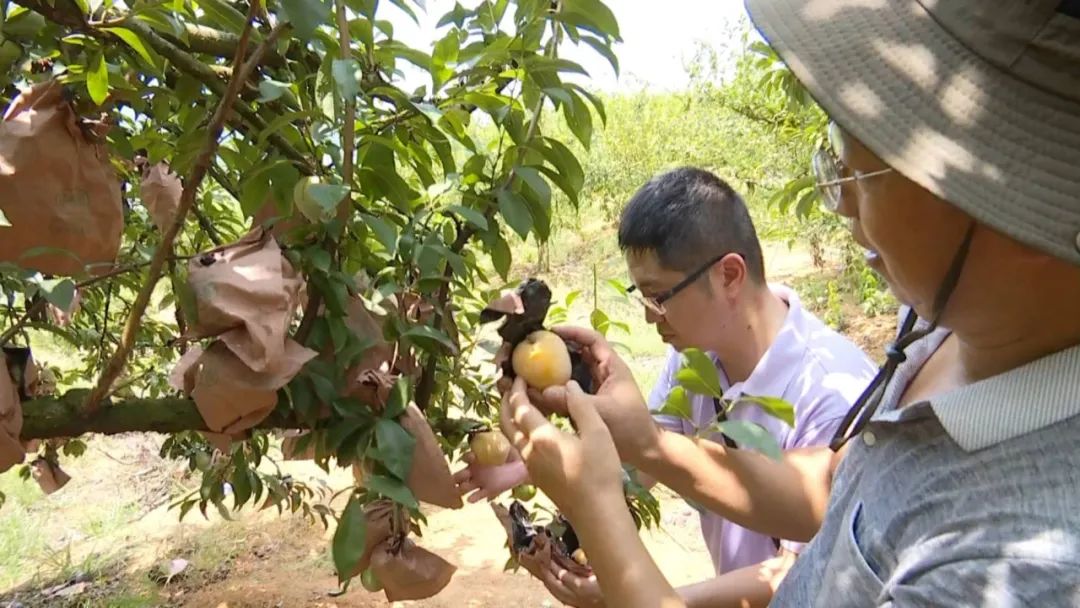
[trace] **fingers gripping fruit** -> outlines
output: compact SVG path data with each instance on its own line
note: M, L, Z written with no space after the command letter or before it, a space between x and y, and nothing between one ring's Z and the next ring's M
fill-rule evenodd
M485 466L496 466L504 464L508 457L511 446L509 442L500 431L485 431L473 435L470 439L470 448L475 455L477 464Z
M550 386L565 385L571 378L571 361L569 352L565 343L558 335L546 330L539 330L531 333L514 348L512 355L512 366L515 373L524 378L527 383L534 388L542 390Z

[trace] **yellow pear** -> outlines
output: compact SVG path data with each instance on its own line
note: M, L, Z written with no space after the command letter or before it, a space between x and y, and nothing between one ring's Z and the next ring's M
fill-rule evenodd
M501 432L497 431L486 431L475 434L470 440L470 448L476 458L476 463L483 466L498 466L506 463L511 446L509 442Z
M537 330L530 334L514 348L511 361L514 372L523 377L527 384L536 389L542 390L550 386L565 385L571 378L571 361L568 349L561 337L551 331Z

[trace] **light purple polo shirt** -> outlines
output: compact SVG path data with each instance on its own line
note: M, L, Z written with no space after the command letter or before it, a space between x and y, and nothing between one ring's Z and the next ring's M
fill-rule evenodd
M767 414L758 406L749 402L736 405L729 414L729 419L753 421L761 425L773 435L783 449L822 445L827 445L848 409L874 376L877 368L861 349L803 308L797 295L786 287L771 284L770 289L788 303L789 311L780 332L748 378L732 385L715 355L710 354L719 371L725 400L737 400L741 395L780 397L792 404L795 411L795 428ZM772 538L735 525L710 512L700 512L702 532L718 575L733 570L759 563L776 555L777 550ZM655 415L657 423L670 431L691 435L715 418L712 398L690 394L693 422L669 416ZM682 356L671 348L667 363L649 398L649 407L654 411L662 407L671 388L676 385L675 374L682 365ZM804 544L782 541L782 547L795 552L801 551ZM711 439L722 443L721 435L712 435Z

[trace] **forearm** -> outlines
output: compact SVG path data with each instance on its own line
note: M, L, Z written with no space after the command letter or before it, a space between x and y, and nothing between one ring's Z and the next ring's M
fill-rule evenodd
M583 510L569 514L576 533L587 555L607 605L628 608L682 608L686 605L665 578L645 548L621 497L616 500L598 496Z
M654 447L641 453L632 464L686 498L738 525L772 536L799 541L808 541L819 528L828 502L832 453L828 448L807 448L785 452L782 461L776 461L756 451L727 448L721 444L670 432L661 432Z
M783 554L759 564L733 571L703 582L681 587L677 591L689 608L762 608L767 606L780 583L793 564L796 556L792 554Z

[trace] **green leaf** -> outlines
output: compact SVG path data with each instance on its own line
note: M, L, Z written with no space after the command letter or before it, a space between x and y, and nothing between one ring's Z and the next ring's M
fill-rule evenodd
M361 74L360 66L353 58L334 60L332 66L332 74L336 84L339 94L346 100L354 100L359 93L360 89L359 81Z
M306 192L327 214L332 214L337 208L349 191L348 187L338 184L311 184L307 186Z
M97 55L95 63L91 66L87 66L86 80L88 92L93 102L97 105L101 105L107 100L109 89L107 65L103 54Z
M591 112L589 108L581 98L582 97L572 94L573 104L563 104L563 112L568 126L576 137L586 149L590 148L593 129Z
M329 5L322 0L281 0L281 8L286 20L292 24L295 36L305 41L312 38L318 26L325 24L329 17Z
M401 375L396 380L390 392L384 412L384 417L391 419L395 419L405 412L407 406L409 401L409 383L406 376Z
M407 480L412 464L416 441L414 437L396 421L380 417L376 422L375 429L379 460L386 466L389 471L402 480Z
M605 107L601 99L580 85L573 83L567 85L588 99L595 109L602 122L606 127L607 117Z
M685 389L681 386L676 386L671 389L663 406L658 412L660 414L672 416L688 420L692 420L692 409L687 395Z
M157 65L139 36L129 29L120 27L103 28L103 29L117 36L134 50L151 65Z
M435 28L441 28L452 23L460 28L464 26L465 20L474 12L464 8L459 2L455 2L454 8L449 12L443 15L437 23Z
M498 194L499 210L510 227L520 235L522 239L526 238L532 226L532 220L527 203L520 195L503 187Z
M365 552L367 531L366 526L366 520L363 507L355 495L351 495L349 500L339 519L332 543L332 555L339 582L339 584L345 582L356 567Z
M365 480L366 486L369 490L373 491L409 508L416 508L419 506L415 497L410 489L404 485L401 481L378 474L372 474Z
M451 65L456 63L459 51L460 39L456 30L449 33L435 43L431 59L430 73L432 77L433 87L432 92L438 92L449 78L453 77L454 71Z
M570 186L576 191L580 191L584 184L584 171L574 153L563 143L555 139L545 137L542 142L547 145L539 147L545 158L555 169L561 175L565 178Z
M714 362L699 349L687 349L682 352L685 362L684 366L677 372L676 377L679 383L687 389L698 394L719 399L723 397L723 393L720 383L718 371Z
M249 475L249 471L245 462L244 466L237 466L230 477L230 484L232 487L234 499L234 510L238 509L250 499L252 492L251 481Z
M515 173L524 180L533 191L539 195L543 202L550 203L551 193L550 187L546 181L535 167L522 166L515 169Z
M598 53L608 60L612 67L617 78L620 73L620 69L618 60L610 45L599 39L588 36L582 36L581 41L589 45Z
M457 349L453 343L445 333L427 325L418 325L411 328L402 335L409 339L426 350L433 350L436 344L442 345L453 355L457 355Z
M329 272L332 261L330 253L324 249L319 247L311 247L305 250L304 256L309 260L313 267L323 272Z
M42 280L37 284L39 289L46 300L61 309L66 311L70 306L74 299L76 290L75 283L70 279L54 279Z
M593 328L594 329L604 335L606 335L610 322L608 316L601 309L594 309L590 315L590 323Z
M260 82L258 86L260 96L256 99L260 103L264 103L273 101L279 98L289 90L290 83L280 82L269 78Z
M621 40L618 23L612 11L601 0L567 0L561 13L558 13L557 18L566 23L592 31L602 36L609 36L617 41Z
M371 229L377 239L384 247L390 256L396 255L397 251L398 233L395 225L379 217L372 215L364 215L364 223Z
M489 253L494 267L503 280L507 280L512 261L512 254L506 241L500 235L496 235L494 242L490 244Z
M404 12L411 17L414 22L418 25L421 25L416 14L407 4L406 0L390 0L392 4L393 4L399 8ZM423 7L423 1L417 3Z
M794 427L795 423L795 416L793 404L783 399L774 397L744 395L740 397L739 402L750 402L758 405L768 414L785 422L789 426Z
M475 209L459 205L451 205L446 208L446 210L457 214L478 229L485 232L488 228L488 222L484 215Z
M713 425L715 429L731 438L742 448L755 449L762 452L771 458L779 461L782 457L782 451L776 439L765 429L756 423L744 420L729 420Z

